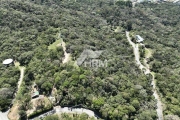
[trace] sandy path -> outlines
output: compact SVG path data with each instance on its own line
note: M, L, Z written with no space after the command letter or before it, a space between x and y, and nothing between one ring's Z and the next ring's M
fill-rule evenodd
M156 87L154 76L154 74L151 75L153 76L151 85L153 86L153 91L154 93L153 94L155 98L157 101L157 109L156 109L158 116L158 120L164 120L163 115L163 106L159 96L157 92Z
M135 60L137 65L138 65L141 70L145 69L144 73L145 71L145 74L149 74L150 72L150 70L143 65L141 64L140 59L139 49L139 45L132 42L129 36L129 32L126 32L126 36L130 44L132 45L134 54L135 56Z
M23 80L24 75L25 67L19 67L20 71L20 78L18 82L18 88L17 93L18 93L20 86Z
M151 83L153 87L153 94L155 98L157 101L157 109L156 109L158 117L158 120L164 120L163 115L163 110L162 103L156 89L155 78L154 80L154 75L151 71L150 73L149 65L147 63L147 59L146 62L146 66L148 67L143 66L140 61L139 58L140 60L139 49L138 44L133 43L130 38L129 36L129 32L126 31L126 35L127 39L131 45L132 45L135 57L136 64L140 66L138 67L142 70L144 67L145 69L145 74L151 74L153 76L152 81L152 83ZM147 54L146 59L150 57L151 55L152 54ZM150 52L149 50L148 52Z
M16 96L20 89L20 87L23 81L25 71L25 67L21 66L20 65L17 61L15 64L15 66L19 68L20 72L20 77L18 83L17 91L16 91L14 100L13 101L16 99ZM16 112L17 112L18 106L17 105L19 104L14 103L16 104L12 104L14 105L10 108L10 112L8 113L8 117L12 119L13 118L17 118L18 116Z
M70 54L66 52L66 48L65 43L62 39L62 43L61 44L63 48L65 58L63 60L63 64L68 62L70 58Z

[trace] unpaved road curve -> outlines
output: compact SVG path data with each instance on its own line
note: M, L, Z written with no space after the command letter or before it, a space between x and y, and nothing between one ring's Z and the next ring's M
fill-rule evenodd
M127 39L132 46L133 47L133 51L135 56L136 65L137 64L142 71L143 67L145 69L144 73L145 71L145 74L151 74L152 76L152 83L151 83L153 87L153 94L155 98L157 101L157 109L156 109L158 117L158 120L164 120L163 115L163 110L162 103L156 89L155 79L154 78L154 74L151 72L150 71L149 66L146 62L147 66L146 67L143 65L141 63L139 59L140 59L139 50L138 44L133 43L130 38L129 36L129 32L127 31L126 30L126 35ZM149 57L151 56L146 56L148 57L146 59Z
M141 70L145 69L145 74L149 74L150 72L150 70L143 65L142 65L140 61L139 48L138 44L133 43L130 38L129 36L129 32L126 32L126 36L129 42L132 46L133 47L133 51L135 56L136 65L137 64Z

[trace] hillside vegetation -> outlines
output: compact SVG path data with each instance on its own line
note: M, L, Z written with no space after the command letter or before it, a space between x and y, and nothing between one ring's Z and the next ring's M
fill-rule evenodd
M0 5L0 51L1 49L0 58L1 61L7 58L12 58L20 62L21 65L26 67L24 79L24 85L21 89L22 96L19 96L20 104L19 111L26 111L30 108L26 105L30 103L30 99L26 99L23 95L30 96L31 87L35 82L40 90L40 94L50 96L54 87L58 91L53 95L56 99L57 105L66 106L82 104L87 108L94 110L104 119L111 120L123 119L134 120L134 119L143 120L153 120L157 119L156 108L156 102L152 94L151 76L145 76L138 68L135 63L133 51L126 38L125 31L128 30L134 35L139 34L146 40L144 42L147 48L151 48L154 52L148 62L151 66L151 70L157 74L155 75L157 82L158 90L164 104L164 115L175 115L180 116L180 91L179 87L180 81L178 80L180 76L180 44L179 40L180 28L179 14L180 6L169 3L156 4L150 3L139 4L133 8L131 2L118 2L99 0L76 0L76 2L72 0L68 1L64 0L44 0L38 1L34 0L14 1L7 1L3 0ZM13 92L17 87L17 82L19 78L19 72L14 66L6 67L0 64L0 110L7 109L13 98L12 94L4 98L4 93L7 89ZM99 50L104 50L99 59L104 60L108 60L108 67L93 68L81 66L77 67L73 64L80 55L84 48L89 48L94 51ZM71 54L71 61L62 65L64 54L62 46L58 45L56 41L60 41L59 35L66 44L66 51ZM24 119L25 113L23 114L21 119Z

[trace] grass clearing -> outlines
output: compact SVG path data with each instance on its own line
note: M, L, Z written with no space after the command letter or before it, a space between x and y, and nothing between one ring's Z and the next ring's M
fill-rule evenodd
M17 62L14 62L15 67L19 67L20 65L20 63L16 61Z
M62 42L62 39L59 39L55 41L55 42L48 46L49 51L51 49L55 49L58 45L59 44Z
M15 68L16 66L19 70L24 69L26 68L24 66L20 66L20 63L16 61L15 63L14 61Z
M49 99L45 96L44 95L40 95L40 96L31 100L32 106L32 108L27 110L26 112L28 117L29 116L33 114L37 114L40 113L45 110L52 108L52 104ZM41 109L40 107L41 105Z
M123 30L123 28L119 26L117 26L117 28L113 31L116 33L122 32Z
M152 49L146 48L145 49L145 56L146 58L150 58L151 57L153 52Z

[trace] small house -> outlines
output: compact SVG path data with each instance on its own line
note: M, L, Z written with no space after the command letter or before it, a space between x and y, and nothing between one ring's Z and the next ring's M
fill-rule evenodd
M39 96L39 92L37 91L33 92L34 93L30 96L33 98L38 97Z
M144 40L140 35L136 35L136 42L138 42L139 43L144 41Z

